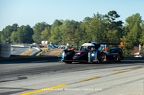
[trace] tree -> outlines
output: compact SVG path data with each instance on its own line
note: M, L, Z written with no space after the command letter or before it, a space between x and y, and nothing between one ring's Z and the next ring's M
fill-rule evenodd
M144 23L143 21L141 27L142 31L141 38L140 36L139 42L144 45Z
M40 23L35 24L35 26L33 28L34 33L32 37L34 41L35 42L40 43L42 41L41 37L41 33L45 28L51 26L47 24L48 23L42 22Z
M80 24L81 26L81 22L76 22L76 26L77 26L75 30L72 38L73 40L72 39L73 43L72 44L77 47L77 50L79 48L79 44L83 42L82 41L84 40L84 35L85 35L83 31L82 30Z
M70 43L68 44L78 47L80 42L83 40L82 30L80 28L81 23L73 20L67 20L63 21L62 25L60 27L61 34L62 44Z
M126 19L126 23L124 27L126 27L127 31L126 30L126 35L124 35L121 39L121 41L125 42L124 43L124 47L123 48L125 49L125 53L129 55L130 55L129 51L130 53L131 49L132 51L134 46L138 46L142 40L138 39L143 37L141 37L142 31L142 27L141 29L142 21L140 14L136 13L137 14L134 14Z
M49 40L51 36L51 32L50 34L51 28L50 27L46 27L41 33L41 39L44 40L49 41Z
M49 40L55 44L62 44L62 34L60 30L60 25L61 27L62 23L60 20L55 20L52 25L51 30L51 36Z
M120 39L123 35L122 24L124 23L121 21L116 21L116 19L120 17L120 16L117 12L113 10L114 11L109 11L108 14L105 15L106 22L107 26L107 40L110 42L120 42Z
M81 25L82 30L85 32L85 37L84 37L86 42L90 41L94 41L101 42L106 40L106 30L105 26L106 28L106 23L104 22L106 22L103 15L102 15L98 13L96 14L94 14L92 18L90 18L88 17L84 19Z
M1 33L1 41L5 43L7 42L11 42L11 38L10 37L13 31L17 31L18 27L18 24L13 24L12 26L8 25L9 26L5 26L7 27L3 29Z
M1 32L3 31L0 31L0 44L1 42L1 34L2 36Z
M95 13L91 21L91 22L92 27L90 28L94 30L92 30L92 34L94 37L93 36L94 40L95 41L100 42L107 41L106 35L107 31L105 27L106 27L105 18L104 20L104 15L97 13L96 15Z
M61 27L60 25L61 37L61 41L62 39L61 44L66 44L68 41L68 37L67 33L69 30L70 24L70 20L65 20L64 22L63 20Z
M11 38L16 39L17 39L17 42L20 43L32 43L33 41L32 37L33 33L34 33L32 28L28 25L27 26L21 25L23 26L19 27L17 31L13 34ZM17 37L15 37L16 34Z
M72 20L71 19L70 24L67 34L66 32L68 38L67 39L70 44L75 46L78 47L79 45L79 44L83 38L82 32L80 28L80 23L76 21Z
M111 11L109 11L107 15L106 15L110 21L112 21L117 20L115 19L121 17L119 16L121 15L117 14L117 12L113 10Z
M18 31L13 31L10 37L12 43L19 43L18 37L19 39L17 32Z
M87 17L86 16L80 24L80 28L82 32L81 36L82 36L83 39L81 39L81 44L89 41L93 41L92 40L90 36L89 32L91 32L90 27L90 23L92 19L93 18Z
M13 30L13 31L17 31L17 30L19 27L17 23L15 23L11 26Z

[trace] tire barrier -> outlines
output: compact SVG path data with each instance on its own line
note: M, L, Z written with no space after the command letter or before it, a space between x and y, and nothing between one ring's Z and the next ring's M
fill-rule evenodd
M0 57L9 58L11 55L11 44L6 44L0 43Z

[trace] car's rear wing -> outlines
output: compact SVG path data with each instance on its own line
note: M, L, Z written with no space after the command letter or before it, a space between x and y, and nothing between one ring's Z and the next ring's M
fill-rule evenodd
M108 42L100 42L100 44L109 45L118 45L123 46L123 42L116 43Z
M119 45L119 43L115 43L107 42L101 42L100 44L112 45Z

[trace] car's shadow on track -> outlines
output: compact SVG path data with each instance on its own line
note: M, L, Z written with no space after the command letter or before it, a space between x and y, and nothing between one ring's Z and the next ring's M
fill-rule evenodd
M85 70L89 70L94 69L95 70L99 69L114 68L120 67L135 66L144 66L144 60L123 60L120 62L111 62L97 63L84 63L74 62L71 64L67 64L63 62L63 66L66 68L70 68L75 70L76 71L81 70L81 71Z
M55 56L46 56L44 57L31 57L17 58L8 58L2 59L0 60L0 64L13 64L26 63L40 63L53 62L58 62L59 60L59 58Z
M94 63L90 63L78 62L72 63L75 64L144 64L144 57L125 57L125 59L120 61L121 62L112 61L108 61L100 63L96 62Z
M70 64L144 64L144 60L123 60L120 62L116 62L112 61L108 62L104 62L100 63L96 62L92 63L80 62L74 62Z

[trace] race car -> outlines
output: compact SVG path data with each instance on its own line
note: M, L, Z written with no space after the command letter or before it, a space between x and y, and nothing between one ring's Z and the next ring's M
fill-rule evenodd
M68 50L63 50L62 54L62 58L61 60L66 63L69 64L73 62L80 62L93 63L95 62L100 63L110 61L114 61L119 62L123 59L124 59L123 51L122 49L118 47L112 48L109 50L109 53L106 49L106 44L113 44L111 43L101 43L93 42L90 42L82 44L79 50L77 51L75 51L73 47L71 50L67 49Z

